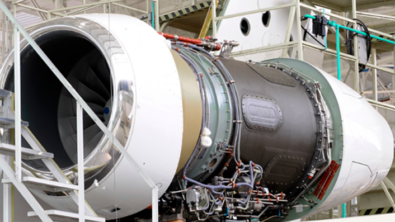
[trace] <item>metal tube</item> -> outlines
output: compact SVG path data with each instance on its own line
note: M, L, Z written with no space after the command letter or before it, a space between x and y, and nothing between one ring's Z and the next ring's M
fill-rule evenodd
M298 44L298 59L303 61L303 40L302 36L301 19L300 1L301 0L296 0L296 12L297 26Z
M337 55L337 51L336 50L328 49L326 51L325 48L315 44L308 42L304 41L303 44L303 45L312 49L319 50L319 51L323 51L325 50L325 53L330 54L335 56ZM344 53L340 52L341 57L347 59L352 60L354 61L358 59L354 56Z
M383 181L391 188L394 193L395 193L395 186L388 178L387 176L386 179L385 177Z
M384 71L385 72L389 72L387 73L391 74L395 75L394 70L389 68L381 67L370 63L366 63L366 66L377 69L378 70Z
M339 31L339 25L336 24L336 41L337 57L337 76L338 80L341 80L341 68L340 64L341 66L340 57L340 48Z
M154 7L154 3L152 0L151 5L151 24L154 29L155 29L155 23L154 14L155 8Z
M7 183L8 184L3 184L3 221L6 222L13 222L12 217L12 210L13 206L12 201L12 185ZM9 164L11 163L10 158L10 157L0 155L0 158L5 158L7 163ZM3 179L8 179L6 173L3 173Z
M326 15L336 18L340 19L341 20L353 23L355 23L355 21L351 19L346 18L342 16L328 12L326 12ZM300 3L300 5L301 7L309 9L316 12L320 12L324 11L322 9L318 9L314 7L312 7L303 3Z
M382 108L389 110L395 111L395 106L380 102L369 99L366 99L371 105Z
M160 29L159 14L160 13L159 2L158 0L153 0L155 9L154 12L155 28L156 31L159 31Z
M325 49L327 49L327 33L324 38L325 45ZM325 16L325 7L323 10L323 16Z
M78 5L77 6L73 6L62 8L50 10L48 11L52 13L54 12L65 11L73 9L77 9L81 8L88 7L96 5L101 5L109 3L118 2L123 1L121 0L110 0L106 1L102 1L90 3Z
M146 11L135 8L124 5L120 3L115 2L111 4L115 5L128 9L136 11L143 13L148 13L148 11Z
M395 90L395 67L391 70L393 71L392 74L393 74L392 77L392 89ZM392 55L393 57L393 65L395 65L395 46L394 46ZM394 37L395 39L395 34ZM395 193L395 190L394 191Z
M390 203L393 208L394 209L395 209L395 205L394 201L391 196L384 182L382 181L380 184L386 195Z
M293 26L295 14L295 7L297 6L294 6L290 8L290 10L288 20L286 32L285 36L284 43L286 43L290 42L290 38ZM282 57L286 57L287 52L287 48L284 48L282 52ZM295 0L292 1L295 3Z
M21 135L21 100L20 65L20 35L19 31L14 24L14 85L15 107L15 172L17 180L20 182L22 181L22 161L21 148L22 144Z
M22 182L18 181L14 176L14 172L5 159L1 156L0 157L0 167L20 193L31 207L37 214L42 221L47 222L52 222L51 218L50 218L35 198ZM0 8L4 11L5 6L3 2L4 1L0 1Z
M49 11L37 8L27 5L18 3L17 5L21 7L22 7L33 10L40 12L45 12L43 13L51 14ZM63 16L63 17L67 15L60 13L56 12L52 12L52 14L58 15L59 16Z
M212 37L215 38L217 34L216 19L216 0L212 0Z
M89 10L100 6L101 5L97 5L89 7L76 10L72 11L67 14L67 16L75 14L82 12L84 12L85 14L86 10ZM115 4L114 2L113 4Z
M373 68L372 71L372 99L376 101L378 100L377 87L377 69ZM377 66L377 55L376 48L372 48L372 60L374 65Z
M298 43L294 42L286 42L288 43L283 43L272 45L261 47L255 48L253 49L243 50L231 53L230 57L233 57L247 55L263 52L268 51L280 49L291 47L293 47Z
M77 147L78 179L78 202L79 222L85 222L85 192L84 167L84 158L83 125L83 111L81 105L77 102L76 101L77 123Z
M152 190L152 222L158 222L158 188L159 187L155 186L154 187Z

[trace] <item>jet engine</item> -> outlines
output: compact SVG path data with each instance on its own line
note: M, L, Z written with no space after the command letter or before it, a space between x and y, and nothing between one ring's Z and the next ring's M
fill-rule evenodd
M341 204L379 184L389 172L393 156L393 137L388 123L363 97L335 78L303 61L281 58L267 61L243 62L226 58L224 51L218 56L209 50L219 47L215 40L204 45L189 44L178 40L169 41L143 22L135 18L122 15L101 15L97 14L60 18L41 25L32 31L31 35L72 86L155 183L159 189L159 214L162 221L189 220L204 220L212 217L236 219L267 218L291 220ZM27 42L21 41L22 119L29 122L29 128L48 152L54 153L54 159L71 181L77 183L76 149L76 102ZM146 219L141 213L149 210L151 203L151 190L137 172L104 135L91 118L85 113L83 125L84 136L86 200L98 215L111 219L134 215L135 219ZM33 191L36 196L58 209L77 211L67 192ZM13 91L13 56L11 52L0 72L0 88ZM52 179L52 175L40 160L24 160L23 165L25 174Z

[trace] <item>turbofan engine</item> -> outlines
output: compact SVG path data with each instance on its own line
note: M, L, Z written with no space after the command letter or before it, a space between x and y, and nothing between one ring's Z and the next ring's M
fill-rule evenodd
M360 95L338 80L307 63L291 59L277 59L254 63L248 63L215 56L204 47L177 41L168 41L146 24L132 17L120 15L83 15L56 19L36 28L31 35L72 86L155 183L159 189L160 215L162 222L180 219L204 220L211 216L223 218L255 218L274 217L290 220L335 206L363 193L380 183L389 171L393 156L393 137L387 122ZM26 41L21 42L22 119L29 122L31 130L48 152L54 153L54 159L71 181L77 182L76 131L76 102ZM141 218L138 213L151 205L151 190L137 172L104 135L91 118L85 114L83 123L84 133L85 175L86 200L99 215L110 219L135 215L136 220ZM67 192L52 192L32 190L39 198L58 209L77 211ZM52 175L40 160L24 160L24 174L51 179ZM1 71L1 88L13 91L13 56L11 52Z

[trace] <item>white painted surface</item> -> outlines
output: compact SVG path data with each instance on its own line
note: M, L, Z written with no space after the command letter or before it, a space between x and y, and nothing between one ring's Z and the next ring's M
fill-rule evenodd
M110 30L128 55L128 61L118 61L116 56L111 57L115 75L130 75L134 76L133 88L135 93L132 120L131 138L126 146L128 151L141 167L159 187L159 197L163 194L174 177L180 156L183 130L183 120L181 90L176 66L165 39L157 34L152 28L145 23L133 17L111 14L93 14L79 16L93 21ZM152 204L151 189L132 167L127 160L121 157L114 169L104 179L99 182L99 186L91 186L86 192L85 198L99 216L104 216L108 219L124 217L145 209ZM41 192L34 193L57 209L68 211L78 209L67 197L52 197L45 195ZM116 207L121 209L116 212L110 212ZM116 70L117 64L121 65Z
M283 43L285 39L285 35L288 22L290 8L283 8L283 9L273 10L270 11L271 15L269 26L265 27L262 22L262 16L264 12L231 18L222 20L216 36L220 41L227 40L234 40L239 42L241 45L233 49L233 52L235 52ZM292 0L252 0L248 1L242 0L233 0L229 2L224 15L228 15L276 6L292 3ZM259 61L281 57L282 50L275 50L252 55L248 55L234 58L243 61L251 60L254 61ZM240 23L243 18L246 18L250 24L250 30L249 34L245 36L240 29ZM295 42L297 40L296 23L296 15L292 29L292 36ZM302 7L301 14L303 15L310 12ZM307 22L302 22L303 26ZM296 46L293 51L297 51ZM306 39L310 42L310 38ZM295 53L293 53L293 57L295 57Z
M346 85L328 74L324 73L336 96L340 109L342 119L344 148L343 149L342 163L339 169L340 173L333 190L325 201L315 212L317 212L343 203L361 194L378 185L385 177L389 171L392 163L394 149L392 132L386 120L361 96Z
M333 219L319 220L319 222L370 222L374 221L385 222L391 222L395 221L395 214L391 213L393 214L375 215L366 216L354 217L343 218Z

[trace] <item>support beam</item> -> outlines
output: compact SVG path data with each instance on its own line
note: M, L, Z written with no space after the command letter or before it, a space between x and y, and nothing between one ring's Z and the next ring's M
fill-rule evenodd
M79 222L85 222L85 184L84 173L85 175L84 168L84 153L83 126L83 110L81 106L78 102L76 102L77 124L76 122L77 128L77 152L78 174L78 204Z
M110 0L106 1L101 1L90 3L84 4L73 6L61 8L50 10L48 11L52 13L54 12L58 12L81 8L88 7L96 5L101 5L109 3L118 2L123 1L121 0Z
M387 184L390 189L392 189L392 190L395 194L395 185L391 182L392 181L388 179L388 177L387 177L385 178L383 179L385 180L383 180L385 184Z
M363 4L359 4L357 9L360 10L375 8L385 6L390 6L395 4L395 0L388 0L390 1L386 0L388 1L383 1L372 3ZM349 10L353 7L352 6L350 7L346 7L345 10Z
M212 15L212 37L215 38L217 34L217 28L216 23L217 19L216 14L216 0L212 0L212 9L211 7L212 11L211 9Z
M139 12L143 13L148 14L148 11L141 10L136 8L130 7L120 3L115 2L111 4L116 5L123 8Z
M14 185L8 184L3 184L3 222L13 222L13 213L12 208L14 207L12 199L13 199L12 186ZM3 157L3 155L0 155L0 158L6 158L6 162L10 165L11 161L9 161L10 157ZM3 175L2 179L8 179L7 175L4 172Z
M41 221L46 222L52 222L52 221L41 206L37 201L35 198L22 182L18 181L14 176L14 172L5 159L1 156L0 157L0 167L7 176L15 186L30 206L37 214L41 220ZM0 1L0 7L3 7L4 5L2 1Z
M388 200L393 208L394 210L395 208L395 204L393 199L392 198L392 197L389 192L384 182L382 181L380 184L386 195L388 199Z
M376 101L378 100L377 87L377 69L373 68L371 73L372 75L372 99ZM375 47L374 49L373 47L371 51L372 60L374 65L377 66L377 55Z
M18 182L22 182L22 156L21 149L22 145L21 132L21 93L20 70L20 33L17 26L14 23L14 85L15 107L15 111L14 109L15 115L15 175ZM16 15L16 7L14 4L14 15Z
M359 66L358 59L354 63L353 88L356 92L360 92L360 85L359 80L360 82L359 71ZM354 55L357 58L359 58L358 55L358 35L355 35L353 39ZM352 0L352 10L351 12L352 18L350 19L357 18L356 11L356 0ZM357 29L357 25L354 21L354 28Z
M301 20L301 13L300 0L295 0L296 2L296 17L297 33L298 37L297 41L298 45L297 49L298 53L298 59L303 61L304 60L303 53L303 39L302 35Z
M152 190L152 222L158 222L158 215L159 217L158 212L158 188L156 185Z
M284 43L286 43L290 42L290 39L294 22L294 20L296 8L295 8L296 6L294 6L290 8L290 10L288 20L286 32L285 36ZM283 58L287 56L286 55L288 50L286 47L282 52L282 56ZM296 0L293 0L293 3L296 5Z
M391 70L393 71L392 80L392 89L395 90L395 67ZM393 66L395 66L395 45L393 48L393 54L392 52L393 60ZM394 37L395 39L395 34Z

